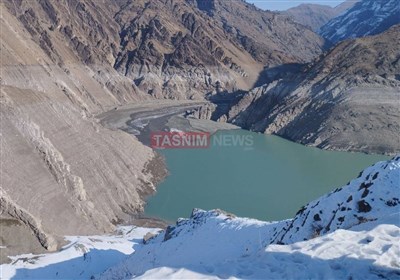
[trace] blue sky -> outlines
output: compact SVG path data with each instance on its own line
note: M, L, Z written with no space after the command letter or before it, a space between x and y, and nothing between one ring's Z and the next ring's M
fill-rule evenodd
M275 10L285 10L289 8L297 6L303 3L308 3L321 4L328 5L333 7L336 6L341 3L345 1L343 0L303 0L305 1L299 0L294 1L284 0L245 0L250 3L254 3L257 6L262 9Z

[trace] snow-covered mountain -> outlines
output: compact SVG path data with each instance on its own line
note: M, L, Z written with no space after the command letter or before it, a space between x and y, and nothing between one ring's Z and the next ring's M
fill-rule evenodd
M304 206L293 219L275 222L266 222L245 218L239 218L219 210L206 211L195 209L189 219L181 219L174 225L162 231L139 228L122 228L122 236L69 237L70 244L64 247L61 252L39 256L27 255L14 257L12 264L0 266L4 278L78 279L164 279L168 278L179 279L219 279L223 278L272 279L395 279L400 277L400 199L400 156L388 161L380 162L364 170L356 179L324 196ZM152 234L143 238L148 231Z
M400 2L397 0L362 0L354 5L353 7L343 14L331 20L323 26L321 28L319 33L326 39L334 43L350 38L355 38L378 34L386 30L392 26L400 22Z

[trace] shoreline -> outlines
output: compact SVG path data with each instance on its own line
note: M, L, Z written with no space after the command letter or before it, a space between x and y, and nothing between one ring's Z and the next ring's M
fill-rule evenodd
M100 124L109 129L114 130L121 130L137 138L143 145L150 146L150 133L153 131L168 131L175 129L183 131L206 132L213 134L220 130L225 130L240 129L240 127L227 123L221 123L210 120L191 118L185 118L183 115L186 111L195 109L209 103L208 101L187 101L158 100L154 101L149 101L137 104L123 106L96 116ZM155 150L153 150L156 156L146 164L143 174L152 174L153 178L152 185L145 186L146 191L143 191L139 194L144 202L142 211L132 215L130 219L117 225L133 225L141 227L160 228L164 229L169 225L176 221L168 221L157 217L147 216L144 210L147 204L149 197L155 195L158 187L161 182L165 180L168 175L168 169L166 165L164 156Z

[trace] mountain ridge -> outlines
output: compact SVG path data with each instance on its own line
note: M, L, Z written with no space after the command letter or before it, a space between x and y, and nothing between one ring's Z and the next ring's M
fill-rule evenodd
M297 65L291 71L286 68L269 69L265 70L270 79L266 85L256 88L233 101L229 109L218 113L218 108L214 115L221 121L227 121L248 129L261 132L276 134L297 142L322 148L349 151L357 151L394 154L400 150L396 136L400 131L398 106L400 89L398 77L399 69L399 51L397 43L399 37L400 25L396 25L382 34L343 42L332 49L313 63L304 65Z
M301 4L298 6L288 9L282 13L287 14L294 18L294 20L306 26L310 27L314 31L318 32L320 28L330 20L340 15L353 6L357 1L352 0L348 0L335 7L327 6L329 5L313 4Z
M321 27L320 34L325 38L333 43L336 43L343 40L379 34L390 28L392 26L400 23L400 7L397 0L382 0L378 1L364 0L357 3L351 8L344 13L344 14L333 19Z

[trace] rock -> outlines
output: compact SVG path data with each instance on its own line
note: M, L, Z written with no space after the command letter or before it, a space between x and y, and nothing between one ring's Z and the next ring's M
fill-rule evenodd
M314 220L317 221L321 221L321 219L319 215L320 214L315 214L314 216Z
M369 203L364 200L362 200L357 202L358 210L360 212L367 212L371 211L372 208L371 207Z
M148 232L143 238L143 243L146 244L152 239L157 236L159 235L157 234L153 234L155 233Z

